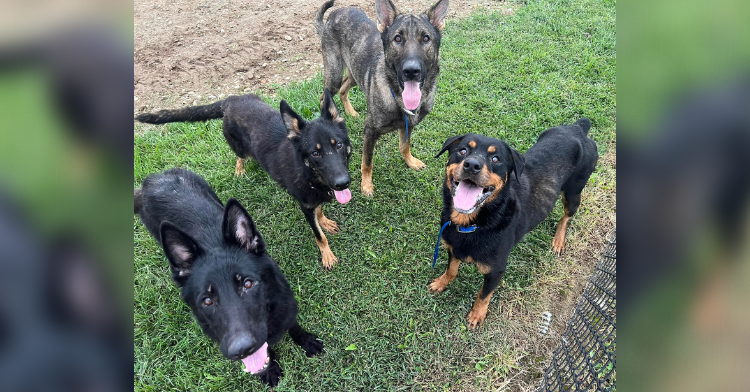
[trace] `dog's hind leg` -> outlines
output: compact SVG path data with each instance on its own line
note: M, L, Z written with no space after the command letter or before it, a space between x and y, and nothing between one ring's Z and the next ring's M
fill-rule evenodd
M470 312L467 317L467 326L471 329L475 329L481 325L485 320L489 303L494 291L500 282L505 270L501 271L490 271L488 274L484 275L484 283L478 294L475 302Z
M329 89L332 97L334 97L339 91L342 85L342 81L344 69L343 60L334 53L328 53L324 50L323 56L324 76L324 87ZM320 103L321 109L323 102L323 94L321 94Z
M288 331L293 341L305 351L307 357L311 357L319 354L323 352L323 346L322 342L318 340L317 336L306 331L295 321L295 324Z
M327 218L323 213L322 208L322 204L315 208L316 218L318 222L322 229L331 234L335 234L339 232L339 228L336 222Z
M329 272L338 261L336 257L331 251L326 237L323 233L317 218L316 209L312 209L301 206L303 212L305 217L312 229L316 239L316 244L318 245L322 258L323 267Z
M355 117L359 116L359 115L352 106L349 100L348 94L350 89L357 85L353 77L351 76L349 71L347 71L347 75L344 79L341 87L339 93L340 98L345 110L348 115Z
M455 258L452 252L452 247L444 242L443 241L443 245L448 249L449 259L449 264L444 274L443 274L432 282L428 287L429 291L433 293L438 293L443 292L452 281L456 278L458 271L459 266L461 262L459 259Z
M238 177L244 174L245 172L245 166L244 168L245 159L238 157L237 156L236 163L235 172L235 176Z
M581 201L581 192L572 194L564 191L562 193L562 202L564 210L564 214L559 221L557 227L555 235L553 239L552 244L554 254L558 256L561 255L565 247L564 243L566 231L569 223L573 215L576 213Z
M410 149L410 136L407 140L405 129L399 129L399 150L403 159L409 168L416 170L423 170L427 166L420 160L412 156Z

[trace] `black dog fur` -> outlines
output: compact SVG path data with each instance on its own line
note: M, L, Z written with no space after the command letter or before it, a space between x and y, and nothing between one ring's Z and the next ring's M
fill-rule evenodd
M431 292L443 292L455 278L461 261L476 263L478 269L484 276L484 283L468 316L468 326L473 329L483 324L491 296L506 270L507 259L512 249L530 231L546 218L553 209L558 196L561 192L565 213L559 222L553 242L553 250L558 256L563 251L565 233L568 223L579 207L582 191L596 165L598 155L595 142L587 137L591 124L589 119L583 118L572 125L555 127L544 131L533 146L525 154L521 154L500 140L476 134L448 138L438 156L447 150L450 154L446 170L446 180L443 186L443 206L441 222L451 222L440 239L449 252L449 265L445 273L428 285ZM459 186L478 192L472 208L457 200ZM452 226L469 227L476 225L476 230L469 233L462 233Z
M308 122L300 116L282 99L280 106L281 112L270 107L256 95L233 96L209 105L200 106L142 114L136 117L138 121L155 124L182 121L203 121L211 119L223 118L223 133L228 144L237 156L235 175L244 173L244 159L254 158L266 172L292 196L297 200L314 234L321 254L324 268L329 271L338 260L331 250L322 228L332 234L339 231L338 225L324 216L321 205L334 200L334 192L348 192L350 181L348 169L352 151L346 126L328 90L326 88L320 117Z
M282 372L271 347L278 343L288 331L294 342L303 348L308 356L319 354L324 349L316 336L305 331L296 321L298 306L290 286L276 263L265 251L265 244L251 217L236 199L230 198L225 206L201 176L186 170L177 168L148 176L140 189L134 189L135 211L147 229L162 246L167 257L174 282L181 288L182 299L189 305L198 323L206 335L218 342L223 355L230 360L240 360L257 351L264 343L268 343L268 361L265 368L256 374L268 385L276 385Z

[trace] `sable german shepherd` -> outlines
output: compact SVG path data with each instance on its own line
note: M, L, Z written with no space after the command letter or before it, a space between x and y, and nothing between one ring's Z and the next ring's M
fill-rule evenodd
M261 98L253 94L230 97L212 104L138 115L135 120L147 123L158 124L180 121L200 121L223 118L223 132L227 142L237 157L235 175L244 173L244 161L248 158L255 158L263 169L298 202L314 234L321 254L324 268L329 271L338 260L331 250L322 229L335 234L340 230L336 222L325 217L322 210L322 205L335 199L343 205L351 200L350 179L348 168L352 151L347 128L329 92L325 90L320 116L312 121L305 121L283 99L280 104L280 112L267 105Z
M288 332L296 344L302 347L308 357L323 352L323 346L316 336L304 330L297 321L298 306L291 288L277 264L266 252L265 243L251 217L236 199L230 198L225 206L202 177L187 170L177 168L147 176L141 188L134 190L134 210L153 237L161 244L168 259L174 282L181 290L182 299L191 309L198 323L206 335L218 342L222 353L227 359L243 361L246 371L259 376L262 381L272 386L277 384L283 373L272 349Z
M457 275L461 261L475 263L484 277L484 283L468 316L468 325L472 330L482 324L485 319L490 298L506 270L507 259L512 249L530 231L547 217L553 209L560 193L565 214L560 220L552 244L554 253L560 255L564 249L564 239L568 223L580 205L582 191L594 169L598 158L596 143L587 137L591 124L589 118L581 118L573 125L550 128L542 133L535 144L523 155L500 140L475 134L452 137L446 140L437 157L448 150L449 156L443 188L443 207L441 219L445 226L441 238L450 255L447 271L429 285L429 290L435 293L443 292Z
M373 151L378 138L384 134L399 129L399 150L407 166L415 170L422 170L426 164L411 155L410 142L414 129L432 109L439 67L439 52L444 21L448 8L448 0L440 0L431 9L420 15L399 13L390 0L376 0L377 24L368 18L362 10L350 7L334 10L324 25L323 18L326 11L333 6L335 0L330 0L321 7L315 19L315 28L321 37L324 69L324 84L335 97L338 92L345 110L351 116L358 115L349 102L348 93L350 88L359 85L367 99L368 112L364 127L361 191L367 197L373 196L372 169ZM342 80L344 70L348 70L348 75Z

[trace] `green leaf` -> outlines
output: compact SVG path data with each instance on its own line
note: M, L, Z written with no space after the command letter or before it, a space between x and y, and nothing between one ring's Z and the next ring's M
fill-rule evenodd
M344 349L347 351L353 351L357 349L357 347L356 345L352 343L353 344L351 344Z

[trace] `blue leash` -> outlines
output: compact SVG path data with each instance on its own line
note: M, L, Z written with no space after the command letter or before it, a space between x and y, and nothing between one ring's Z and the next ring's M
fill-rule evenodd
M407 113L402 110L403 114L404 114L405 124L405 141L408 142L409 129L409 125L407 115ZM395 95L393 92L391 88L391 93L394 99L395 101L396 99Z
M433 259L432 268L434 269L438 257L440 241L442 234L446 227L452 223L449 221L442 226L439 232L437 242L435 248ZM475 232L477 228L476 224L471 226L465 227L461 226L457 226L457 231L464 234L469 233Z

